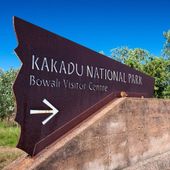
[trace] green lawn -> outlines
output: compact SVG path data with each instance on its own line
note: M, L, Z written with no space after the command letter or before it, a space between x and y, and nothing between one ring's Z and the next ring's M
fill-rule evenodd
M2 146L15 147L18 141L20 133L20 131L19 127L18 127L15 125L11 125L5 122L0 122L0 146Z

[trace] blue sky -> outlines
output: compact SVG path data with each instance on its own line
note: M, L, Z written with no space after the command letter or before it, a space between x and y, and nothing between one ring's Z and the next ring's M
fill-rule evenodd
M17 45L16 37L14 31L12 20L12 16L17 16L46 29L50 31L72 40L96 51L104 51L106 55L109 55L112 48L123 46L127 46L130 48L135 48L139 47L147 50L156 55L160 55L163 44L165 40L163 36L163 31L170 29L170 0L30 0L26 1L22 0L2 0L0 3L0 68L7 70L12 67L15 68L20 68L21 63L14 53L14 50Z

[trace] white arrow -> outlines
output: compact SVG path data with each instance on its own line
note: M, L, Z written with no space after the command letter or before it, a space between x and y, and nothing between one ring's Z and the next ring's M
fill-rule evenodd
M52 109L53 110L30 110L30 114L44 114L53 113L43 121L42 122L43 126L44 125L52 118L60 111L54 107L50 102L45 99L43 99L43 103L44 103Z

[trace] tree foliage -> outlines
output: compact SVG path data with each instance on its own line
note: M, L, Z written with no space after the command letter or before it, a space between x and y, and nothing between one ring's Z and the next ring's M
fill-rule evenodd
M12 86L15 79L16 75L18 71L13 69L9 69L11 70L5 72L0 69L0 119L2 119L9 118L14 111L14 97L12 89Z
M140 48L130 49L127 47L123 47L119 48L116 48L111 50L111 54L112 58L117 60L118 61L131 67L138 70L139 71L143 71L143 67L145 63L146 63L150 56L149 52L145 50Z
M168 31L163 33L163 34L165 38L166 39L164 44L163 51L164 56L166 56L169 60L170 58L170 30L168 30Z
M170 73L168 69L169 61L165 59L162 57L153 57L152 59L147 62L144 66L144 72L151 76L155 78L155 84L154 91L155 97L160 98L166 98L170 97L170 95L167 94L170 93L170 90L168 93L168 88L169 82L168 84Z
M159 98L170 98L170 94L169 82L170 73L169 66L169 60L162 57L157 57L152 55L147 51L143 49L138 48L132 49L127 48L129 47L122 47L120 48L112 49L111 54L112 58L117 60L137 70L145 73L155 78L154 95Z
M168 77L169 77L168 80L168 86L166 88L164 92L164 95L169 97L170 99L169 95L170 97L170 30L168 30L168 31L163 33L164 36L166 40L165 41L163 51L164 56L167 58L168 62L168 74L169 72Z

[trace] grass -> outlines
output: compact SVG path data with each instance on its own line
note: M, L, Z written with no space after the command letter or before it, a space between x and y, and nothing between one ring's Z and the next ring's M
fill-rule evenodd
M19 138L20 132L19 126L18 128L17 125L13 123L9 123L4 121L0 121L0 169L4 168L6 166L13 161L22 155L23 153L22 151L16 148L15 148L17 144Z
M4 167L8 165L13 161L15 160L23 154L23 152L14 148L10 149L12 148L6 148L6 150L2 149L2 152L0 148L0 170L4 168Z
M12 125L6 122L0 122L0 146L4 146L15 147L18 141L20 132L19 126L18 128L16 125Z

